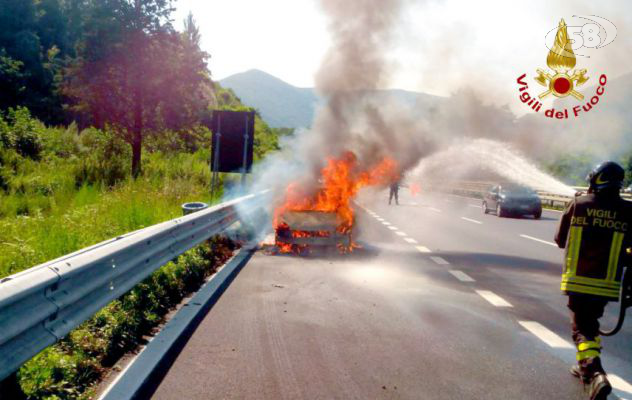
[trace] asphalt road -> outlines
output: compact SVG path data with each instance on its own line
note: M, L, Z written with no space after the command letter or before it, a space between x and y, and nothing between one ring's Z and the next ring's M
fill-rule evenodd
M410 196L404 190L400 206L387 206L384 193L358 200L363 208L358 211L359 242L364 247L349 255L278 256L258 252L246 266L197 329L156 390L154 399L587 399L581 384L567 372L575 356L569 335L569 319L564 297L559 291L562 252L551 244L559 213L545 211L542 220L506 218L483 214L477 200L448 196ZM620 398L632 398L632 325L628 319L623 332L614 338L605 338L603 360ZM615 307L611 306L603 323L613 324Z

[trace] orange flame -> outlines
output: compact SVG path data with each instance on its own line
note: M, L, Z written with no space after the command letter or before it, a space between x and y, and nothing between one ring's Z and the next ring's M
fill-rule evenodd
M367 186L385 185L392 181L397 180L398 174L396 161L386 158L367 171L357 171L357 157L351 152L345 152L341 158L329 158L326 165L321 171L322 187L317 190L315 194L307 195L297 183L290 184L286 190L285 203L275 210L274 221L274 226L279 227L278 221L281 215L288 211L316 211L336 213L341 222L337 229L341 234L350 232L353 224L354 214L350 201L355 197L360 189Z

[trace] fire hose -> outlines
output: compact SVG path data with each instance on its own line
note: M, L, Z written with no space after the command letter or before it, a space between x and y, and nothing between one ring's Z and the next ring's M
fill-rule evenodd
M623 325L627 308L632 307L632 267L627 267L623 274L622 283L620 291L620 309L619 314L618 321L616 325L613 329L606 331L600 330L600 334L604 336L612 336L619 332ZM628 249L628 253L631 251Z

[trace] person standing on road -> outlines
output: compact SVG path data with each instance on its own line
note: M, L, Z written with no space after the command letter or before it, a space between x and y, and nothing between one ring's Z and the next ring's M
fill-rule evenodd
M622 275L622 263L627 254L624 250L631 244L629 230L632 217L632 202L625 201L619 196L624 178L624 169L616 163L608 161L597 166L587 177L589 188L587 194L576 196L566 208L561 218L555 240L560 248L565 248L565 264L562 277L561 290L568 295L568 307L571 312L572 337L577 347L577 364L571 368L571 373L588 386L591 400L605 400L612 389L602 365L600 357L602 348L599 333L599 320L603 315L605 307L609 301L618 301Z
M389 203L390 206L393 199L394 197L396 205L399 205L398 198L398 194L400 186L400 184L399 180L397 180L390 184Z

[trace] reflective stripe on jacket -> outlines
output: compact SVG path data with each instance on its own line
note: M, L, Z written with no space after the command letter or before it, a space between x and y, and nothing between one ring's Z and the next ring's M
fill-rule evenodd
M561 286L561 291L595 295L607 298L614 301L618 300L621 283L622 263L625 253L624 249L630 245L630 235L628 231L631 227L632 203L624 200L617 196L598 196L594 193L574 198L566 209L561 219L557 234L555 239L559 247L565 248L565 263Z

